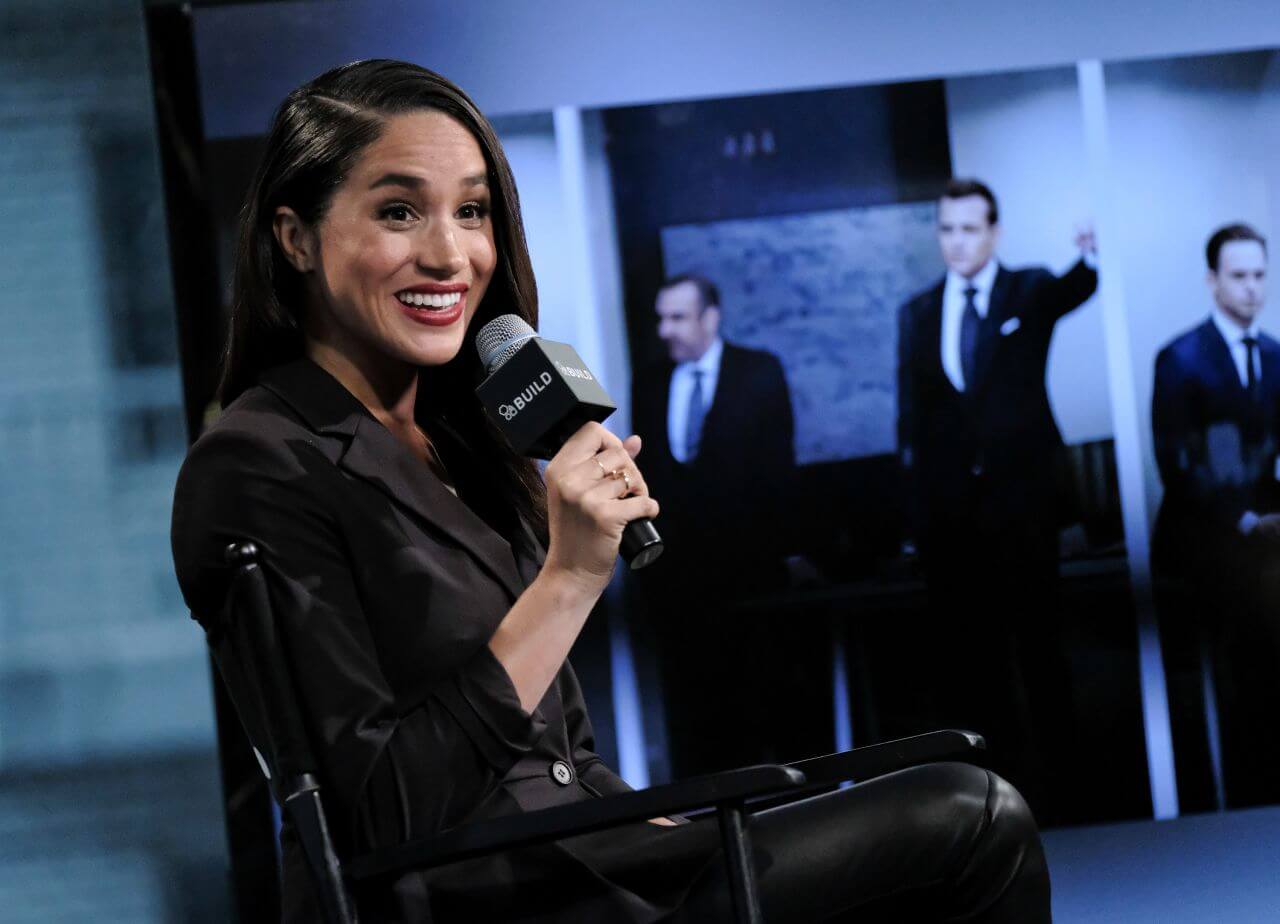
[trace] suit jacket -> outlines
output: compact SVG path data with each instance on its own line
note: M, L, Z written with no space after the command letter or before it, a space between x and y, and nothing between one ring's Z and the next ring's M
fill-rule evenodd
M531 534L501 536L455 495L331 376L305 358L274 369L236 400L192 448L178 478L171 535L178 578L194 618L210 630L221 618L228 577L220 552L230 541L250 539L262 549L273 609L281 623L340 856L420 837L461 823L588 799L629 789L594 753L592 732L576 677L567 662L532 715L522 709L510 679L487 645L497 625L539 569L543 555ZM508 888L537 874L559 883L554 889L527 890L517 901L527 920L652 920L677 900L688 877L678 870L650 894L637 895L603 878L592 856L595 845L633 841L636 857L666 829L642 823L602 841L583 838L405 877L393 891L359 897L364 920L499 920ZM283 833L286 920L317 921L300 852L289 829ZM454 471L466 468L465 448L453 447L443 455ZM551 771L560 760L574 769L570 783L557 782Z
M898 375L898 433L900 454L909 476L917 540L925 543L958 530L1014 537L1026 528L1055 529L1056 470L1063 442L1046 392L1045 371L1052 334L1058 320L1090 297L1096 288L1098 275L1081 260L1060 278L1041 268L1014 270L999 267L979 337L975 380L963 393L956 390L944 372L941 356L941 330L945 279L907 302L899 312Z
M687 464L678 462L671 453L667 426L669 388L676 365L668 360L644 370L635 380L633 395L633 426L646 445L639 460L651 493L663 505L659 522L668 550L651 570L656 573L684 563L707 574L713 584L717 575L745 590L756 579L775 583L789 542L789 505L794 494L795 464L793 411L782 364L773 354L725 342L715 393L704 421L698 456Z
M1164 491L1153 540L1153 565L1161 572L1172 573L1185 569L1210 570L1235 555L1244 541L1237 526L1246 509L1262 515L1280 509L1276 477L1277 444L1280 439L1280 343L1263 332L1258 336L1261 366L1260 393L1256 401L1250 400L1230 353L1230 349L1211 319L1177 337L1161 349L1156 360L1152 407L1154 448Z

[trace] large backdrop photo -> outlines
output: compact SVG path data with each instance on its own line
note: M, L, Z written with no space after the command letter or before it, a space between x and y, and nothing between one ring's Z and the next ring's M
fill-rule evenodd
M829 647L844 665L855 740L877 740L948 724L986 733L996 766L1013 777L1048 824L1137 816L1149 811L1133 613L1114 454L1107 367L1091 360L1104 351L1088 168L1076 71L1064 69L631 107L604 111L631 348L633 424L647 443L653 483L677 502L666 516L672 554L637 579L630 618L639 651L657 664L644 677L666 699L665 711L649 710L651 729L664 718L672 765L683 772L707 769L738 740L738 755L766 760L788 744L751 736L753 724L795 706ZM968 390L945 379L943 302L949 270L940 200L978 209L990 237L985 358ZM1106 785L1091 786L1080 756L1095 747L1117 756ZM977 194L943 195L953 177L979 178L999 206L997 216ZM716 646L728 627L754 641L726 660ZM808 747L826 730L827 713L814 713ZM686 432L703 407L696 449Z

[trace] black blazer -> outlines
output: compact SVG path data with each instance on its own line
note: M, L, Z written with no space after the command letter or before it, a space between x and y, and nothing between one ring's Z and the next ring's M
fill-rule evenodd
M1045 372L1052 332L1059 319L1088 299L1097 287L1097 275L1082 259L1060 278L1041 268L1010 270L1000 267L995 279L979 341L975 382L961 394L945 375L941 358L942 303L945 279L907 302L899 312L898 373L898 435L900 456L909 474L918 540L942 524L970 523L979 502L987 527L998 532L1031 518L1053 520L1056 458L1063 444L1046 391Z
M1153 566L1166 573L1213 567L1211 561L1228 557L1243 541L1236 526L1246 509L1262 515L1280 509L1275 469L1280 431L1280 343L1263 332L1259 336L1261 371L1259 400L1251 401L1241 381L1227 344L1211 319L1207 320L1163 346L1156 359L1152 406L1154 448L1164 491L1153 540Z
M179 581L194 618L209 629L220 617L228 576L220 555L229 541L250 539L261 547L273 606L282 624L340 855L433 833L462 822L580 801L629 789L593 752L592 732L575 675L567 662L532 715L522 710L510 678L486 645L498 624L537 571L544 556L526 528L521 536L501 536L455 495L331 376L306 359L275 368L236 400L194 445L178 477L171 539ZM601 878L591 836L402 879L393 894L361 897L363 920L500 920L504 889L535 874L554 877L561 886L518 899L526 920L652 920L677 899L692 869L677 870L642 897ZM291 831L284 831L286 920L316 921L303 863ZM612 837L611 844L633 840L638 856L667 829L642 823ZM550 769L561 760L574 769L568 785L555 781ZM454 469L467 465L455 450L445 461ZM431 909L422 898L426 883L431 883Z
M734 572L751 578L753 561L778 562L787 549L787 513L795 490L794 420L790 395L781 363L774 354L725 342L713 401L704 420L699 453L689 465L678 462L671 453L667 426L669 386L676 365L668 360L643 370L635 379L633 391L633 427L645 442L639 461L651 493L663 507L660 522L667 544L668 562L653 566L654 572L671 567L677 561L692 555L707 571L715 571L717 557L734 562ZM732 550L725 545L726 536L736 539Z

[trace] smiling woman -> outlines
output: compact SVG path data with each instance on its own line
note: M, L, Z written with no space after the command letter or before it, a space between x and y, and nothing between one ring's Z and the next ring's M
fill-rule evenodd
M511 174L491 127L460 90L431 71L395 61L367 61L336 69L292 92L279 110L242 215L231 333L222 388L223 416L192 446L175 491L172 534L176 567L185 598L217 648L229 575L222 553L230 541L254 541L290 659L339 854L349 856L473 821L599 798L629 788L594 752L593 733L567 653L611 576L625 524L659 512L634 461L640 446L588 423L550 460L543 480L488 421L474 390L483 373L468 329L513 312L536 327L536 295ZM921 903L940 919L1035 922L1048 915L1047 877L1037 834L1024 802L1006 782L975 767L934 764L755 816L755 845L772 859L761 879L761 896L770 920L812 920L878 911L900 920ZM596 921L717 920L729 912L716 824L655 819L404 877L356 895L362 921ZM287 822L282 832L286 921L319 920L295 833Z
M276 206L273 229L286 258L305 280L307 303L318 307L305 321L310 355L326 368L380 368L388 355L410 366L437 366L458 354L467 325L484 296L496 263L485 160L477 142L456 119L434 110L393 116L335 194L323 218L310 226L289 205ZM404 325L405 316L417 325Z

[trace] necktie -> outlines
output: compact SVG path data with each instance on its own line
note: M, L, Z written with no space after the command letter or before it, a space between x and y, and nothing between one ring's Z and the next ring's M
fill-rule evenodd
M1259 384L1256 366L1258 341L1254 336L1244 336L1242 342L1246 348L1246 387L1250 398L1256 400L1259 393Z
M976 287L970 286L964 290L965 302L963 310L960 334L960 354L965 391L970 391L975 381L977 352L981 322L976 306L975 298L977 291Z
M706 411L702 391L702 379L704 374L703 370L694 370L694 386L689 401L687 411L685 435L686 461L691 462L696 458L699 448L701 434Z
M1262 441L1265 425L1258 371L1256 364L1258 356L1258 340L1251 336L1244 336L1241 341L1246 346L1246 388L1247 402L1242 436L1246 444L1246 450L1250 446L1258 446Z

